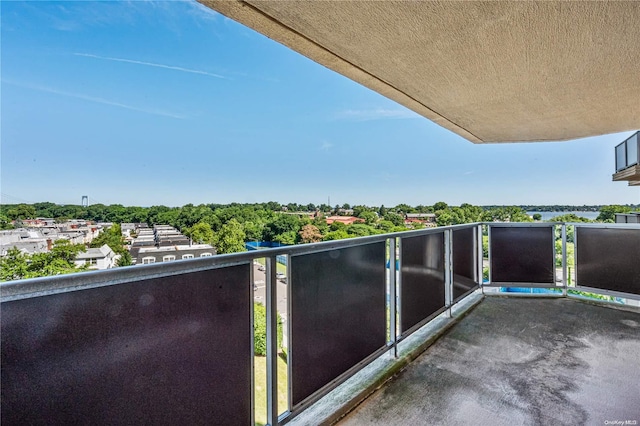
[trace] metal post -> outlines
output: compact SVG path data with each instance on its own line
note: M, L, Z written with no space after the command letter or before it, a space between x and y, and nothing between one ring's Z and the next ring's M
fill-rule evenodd
M277 280L276 276L277 268L277 260L275 255L266 258L266 284L265 288L266 320L266 337L267 349L266 353L267 371L267 421L269 425L274 426L278 425L277 374L277 314Z
M567 296L568 277L567 270L567 237L566 226L567 226L564 222L561 226L562 246L562 272L563 276L562 280L563 284L563 296Z
M483 293L484 293L483 282L483 229L481 223L477 228L477 236L476 240L477 248L477 267L476 271L477 275L477 281Z
M402 267L402 239L398 237L397 242L397 249L398 256L397 261L397 269L394 264L394 279L396 283L396 298L395 303L396 317L396 336L394 336L395 345L394 354L396 358L398 355L397 347L398 339L402 332L401 322L402 312L402 274L397 274L396 269L401 271ZM394 258L395 260L395 253Z
M389 335L393 347L394 355L397 359L397 340L396 307L396 238L389 238L389 314L390 318L389 325Z
M444 232L444 241L445 247L444 246L445 263L445 305L448 309L448 314L451 318L452 292L452 280L453 276L452 269L452 261L453 231L449 229Z

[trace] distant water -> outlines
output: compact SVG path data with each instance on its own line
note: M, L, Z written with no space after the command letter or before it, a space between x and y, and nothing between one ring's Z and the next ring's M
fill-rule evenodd
M567 214L574 214L577 216L582 217L593 220L597 218L600 212L586 211L576 211L554 212L544 212L530 211L526 213L531 216L537 213L541 215L543 221L549 220L555 217Z

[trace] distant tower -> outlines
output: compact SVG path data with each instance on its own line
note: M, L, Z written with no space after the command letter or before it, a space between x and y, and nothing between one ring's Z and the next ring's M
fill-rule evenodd
M88 196L84 195L82 197L82 201L81 203L82 207L88 207L89 203L88 200Z

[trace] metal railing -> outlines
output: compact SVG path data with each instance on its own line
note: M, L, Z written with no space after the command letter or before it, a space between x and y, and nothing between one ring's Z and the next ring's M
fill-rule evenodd
M0 285L2 308L2 423L107 423L131 421L146 423L188 422L220 424L254 424L253 305L254 259L266 259L265 288L267 355L266 407L268 425L284 424L384 353L397 354L397 344L437 316L446 313L453 305L477 290L534 287L552 289L557 296L572 296L577 290L632 299L640 299L640 225L543 223L474 223L196 259L10 282ZM277 336L278 302L277 256L287 257L286 307L285 312L288 399L286 407L278 407L278 341ZM488 236L487 259L483 254L483 235ZM572 243L576 253L570 258L568 250ZM575 277L568 274L572 264Z
M632 166L640 163L640 132L637 132L615 147L616 168L616 172L618 172Z

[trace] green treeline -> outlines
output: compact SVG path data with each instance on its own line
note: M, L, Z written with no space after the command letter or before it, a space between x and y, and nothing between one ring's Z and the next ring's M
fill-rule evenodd
M442 226L484 221L517 222L529 222L533 220L521 206L476 206L466 203L459 206L450 206L443 202L427 205L410 206L406 204L400 204L394 207L375 207L345 204L335 206L291 203L284 205L274 202L251 204L190 204L180 207L157 206L147 207L96 204L85 207L78 205L59 205L48 202L0 206L0 226L3 230L12 228L11 222L39 217L54 218L58 223L71 219L82 219L98 222L163 224L172 225L198 243L213 243L221 254L244 250L244 241L271 241L286 244L307 243L356 237L422 228L425 224L419 223L405 224L405 215L412 213L434 213L437 226ZM632 206L598 206L601 213L597 220L604 221L613 221L615 212L628 212L632 210ZM360 218L360 222L348 225L338 222L328 225L324 217L337 214L350 215ZM120 240L116 230L110 235L103 235L100 243L109 243L113 240ZM558 221L582 221L586 219L566 215L553 220ZM113 249L123 255L122 245L108 244L119 248ZM573 209L578 206L561 206ZM525 206L537 209L541 206Z

